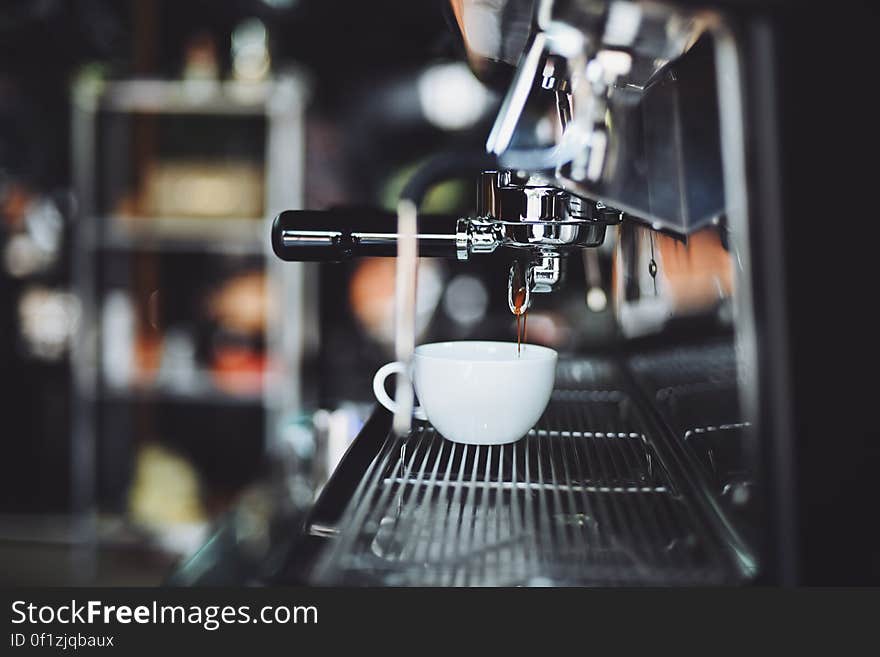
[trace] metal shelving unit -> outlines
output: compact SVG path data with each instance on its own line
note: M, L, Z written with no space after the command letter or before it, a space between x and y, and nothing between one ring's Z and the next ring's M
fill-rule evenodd
M304 407L298 370L304 354L317 341L317 328L308 324L315 293L315 270L307 264L285 264L272 256L269 237L272 218L281 210L303 207L304 118L308 90L301 77L290 75L258 83L146 80L105 81L92 78L79 81L73 88L72 139L74 178L78 204L72 266L75 290L82 304L81 320L72 355L73 386L72 475L74 508L82 520L84 537L93 536L97 473L97 437L101 402L121 401L205 405L253 405L265 412L265 443L268 449L277 441L282 419L296 415ZM161 256L201 254L207 257L251 257L266 274L273 306L285 311L273 313L264 336L268 366L261 392L239 394L217 388L203 370L196 386L168 386L157 380L147 385L111 386L102 380L101 307L103 300L99 263L108 256L145 253ZM97 201L99 197L102 116L129 116L252 118L266 122L263 167L263 218L228 217L208 218L164 217L130 219L108 214Z

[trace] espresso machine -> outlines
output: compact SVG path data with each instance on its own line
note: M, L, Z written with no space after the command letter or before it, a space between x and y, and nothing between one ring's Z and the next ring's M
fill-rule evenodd
M483 153L441 153L413 176L394 213L362 208L283 211L275 220L271 238L275 255L287 261L341 261L365 255L397 257L396 357L404 362L413 355L412 311L418 255L459 261L492 256L511 261L506 288L512 312L514 289L525 286L524 308L586 276L584 314L594 308L592 293L609 303L617 324L617 339L603 348L560 354L555 390L543 418L519 442L501 446L462 445L446 441L428 422L412 419L413 391L403 376L396 383L397 417L378 406L296 531L297 538L270 580L324 585L489 586L779 584L850 579L842 546L827 531L851 516L842 497L830 503L816 480L846 481L845 467L820 471L806 459L796 402L804 382L793 379L788 269L779 99L785 46L778 16L754 3L667 3L620 0L451 0L448 10L474 75L506 90ZM419 215L419 204L430 185L464 174L473 180L476 203L468 216ZM820 497L823 516L806 520Z

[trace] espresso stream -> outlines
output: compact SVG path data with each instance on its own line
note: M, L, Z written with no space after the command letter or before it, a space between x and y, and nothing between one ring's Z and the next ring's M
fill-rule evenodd
M516 317L517 329L517 356L521 355L522 344L526 342L526 333L527 309L524 308L526 297L526 291L524 287L520 287L515 292L513 296L513 311Z

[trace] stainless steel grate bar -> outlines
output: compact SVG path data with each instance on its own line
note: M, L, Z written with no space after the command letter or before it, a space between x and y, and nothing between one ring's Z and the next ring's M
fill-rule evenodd
M468 485L486 489L515 490L529 490L536 491L540 489L565 492L571 491L576 492L611 493L666 493L668 489L664 486L603 486L568 484L558 484L543 482L513 482L493 481L488 480L470 480ZM447 485L441 482L431 484L412 479L406 479L401 476L383 479L383 485L410 485L414 486L429 485L442 489ZM450 482L450 486L457 486L456 482Z
M435 493L439 494L437 488L440 465L442 461L444 452L451 444L446 441L434 441L439 444L437 451L437 456L434 462L428 486L428 490L425 494L426 499L422 498L422 504L432 511L432 517L425 520L427 521L429 529L433 527L432 523L434 506L433 501ZM428 540L425 544L425 551L421 560L428 561L430 557L428 553L431 543L431 536L429 535ZM412 551L412 560L416 561L416 555L418 551L418 544L414 542L411 547ZM433 438L435 432L433 428L428 429ZM412 500L416 500L415 495Z

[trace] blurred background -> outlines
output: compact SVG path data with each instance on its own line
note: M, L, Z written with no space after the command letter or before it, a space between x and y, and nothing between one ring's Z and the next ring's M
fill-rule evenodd
M247 0L6 0L0 9L0 378L5 419L0 478L0 580L4 583L65 584L158 584L224 525L254 559L264 559L274 518L307 509L373 408L370 379L377 366L392 359L393 259L366 259L342 265L284 264L271 255L268 226L279 210L351 204L393 208L403 183L420 162L438 150L482 146L504 89L479 82L467 67L449 3L439 1ZM419 281L419 339L515 338L515 322L506 305L507 262L486 258L454 266L423 258ZM575 339L603 339L612 328L604 297L589 297L590 313L568 311L584 305L583 281L536 305L529 319L529 340L571 349ZM426 212L468 212L477 194L472 181L455 181L435 187L425 204ZM609 269L606 252L584 266Z

